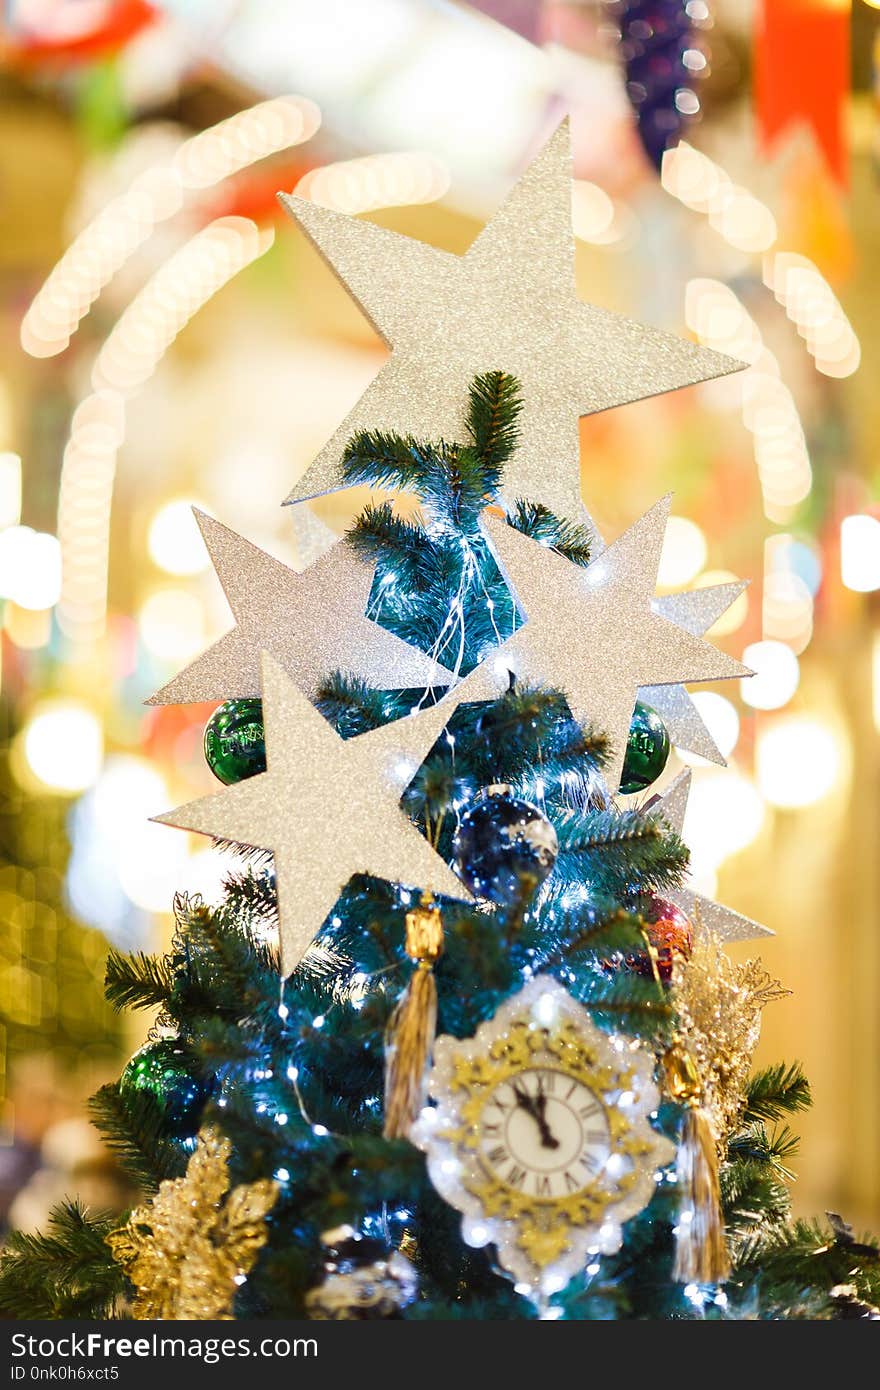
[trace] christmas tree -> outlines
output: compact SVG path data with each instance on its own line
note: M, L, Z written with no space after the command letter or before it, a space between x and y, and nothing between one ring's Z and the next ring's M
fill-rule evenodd
M200 522L236 621L233 630L154 697L158 702L223 700L206 728L206 758L225 788L159 819L238 848L242 859L219 907L180 898L174 947L164 958L110 954L106 992L113 1005L160 1011L152 1038L93 1103L98 1126L144 1189L144 1202L120 1222L65 1204L47 1235L12 1237L0 1272L0 1306L18 1317L253 1318L825 1318L877 1316L880 1252L835 1216L828 1228L790 1220L787 1163L795 1147L784 1117L809 1103L808 1085L796 1064L751 1071L762 1010L780 991L756 960L735 964L723 948L765 929L689 889L681 831L689 774L651 796L673 744L713 753L683 684L748 674L702 637L740 586L653 599L669 500L660 501L607 548L579 501L577 415L737 369L738 364L577 302L572 285L566 133L541 153L489 227L460 260L292 199L292 209L395 349L389 363L290 499L363 483L417 499L415 513L387 501L366 506L345 538L298 575L208 517Z

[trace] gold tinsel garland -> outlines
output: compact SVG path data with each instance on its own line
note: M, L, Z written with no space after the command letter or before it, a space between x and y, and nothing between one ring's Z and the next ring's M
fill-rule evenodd
M769 975L758 958L735 963L725 953L718 938L699 924L693 950L688 960L678 957L672 974L673 1000L678 1019L677 1037L694 1062L699 1076L702 1108L708 1113L721 1157L725 1155L728 1138L737 1128L744 1108L747 1085L760 1032L762 1011L769 1003L790 993Z
M199 1132L196 1149L182 1178L162 1182L155 1198L132 1211L125 1225L107 1237L113 1255L137 1290L130 1314L136 1319L193 1320L230 1319L238 1281L250 1271L269 1234L265 1219L278 1197L278 1185L267 1178L229 1190L229 1141L209 1126Z

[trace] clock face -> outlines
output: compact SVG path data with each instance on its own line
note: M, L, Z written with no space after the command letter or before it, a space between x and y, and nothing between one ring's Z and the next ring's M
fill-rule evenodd
M612 1150L605 1105L583 1081L549 1066L535 1065L498 1084L484 1102L480 1123L480 1153L483 1163L503 1184L534 1198L554 1200L588 1187L602 1170Z

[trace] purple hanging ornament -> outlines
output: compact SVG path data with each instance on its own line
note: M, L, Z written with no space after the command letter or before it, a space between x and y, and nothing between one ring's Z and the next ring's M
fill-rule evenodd
M664 152L678 143L687 125L698 117L701 108L696 86L707 65L695 29L709 18L704 0L608 0L607 8L618 24L620 53L624 65L627 95L635 113L640 139L651 162L659 170Z

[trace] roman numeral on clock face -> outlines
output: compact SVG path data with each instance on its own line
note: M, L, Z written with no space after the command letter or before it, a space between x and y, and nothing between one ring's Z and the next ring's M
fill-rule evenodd
M497 1145L487 1153L487 1159L494 1167L498 1167L500 1164L509 1160L510 1156L506 1148L502 1145Z
M583 1185L567 1170L564 1174L564 1179L567 1190L571 1192L576 1191Z
M541 1175L535 1174L535 1182L536 1196L541 1197L552 1197L552 1192L551 1182L549 1175Z
M526 1170L514 1164L511 1169L506 1175L505 1180L508 1186L517 1187L523 1186L526 1178Z
M580 1118L585 1120L601 1112L601 1106L597 1101L593 1100L587 1102L577 1110Z

